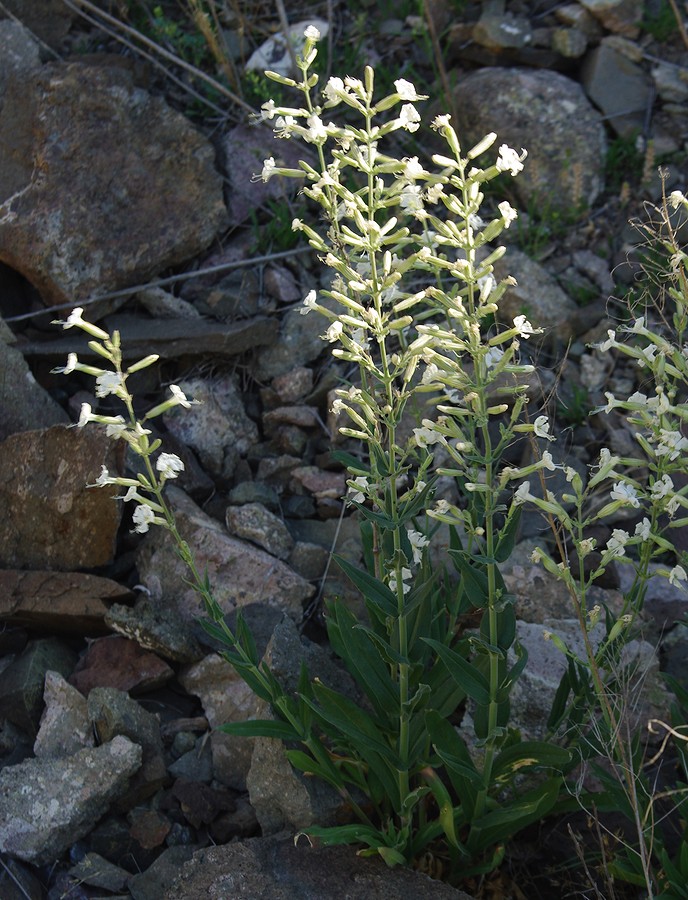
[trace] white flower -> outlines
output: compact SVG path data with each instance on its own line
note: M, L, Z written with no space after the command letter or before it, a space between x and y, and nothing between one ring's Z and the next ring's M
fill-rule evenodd
M179 386L172 384L170 386L170 390L173 396L176 401L176 405L180 405L185 408L190 408L194 401L189 400Z
M115 417L117 421L114 421L106 425L106 435L116 440L122 438L127 431L127 427L122 415Z
M91 406L87 403L82 403L80 413L79 419L77 423L77 427L84 427L89 421L94 421L96 417L93 415Z
M431 204L435 204L439 202L440 198L444 193L444 187L442 183L438 183L427 188L426 195L427 202Z
M525 481L518 488L514 495L513 502L517 505L524 503L530 499L530 481Z
M82 316L83 312L83 308L75 308L68 317L62 324L64 329L66 330L72 327L80 327L87 323L85 321Z
M155 513L151 508L141 503L134 511L132 518L135 526L135 531L139 533L144 533L148 531L151 524L153 524L155 520Z
M510 224L517 219L518 215L517 211L506 201L503 201L498 204L499 211L504 221L504 227L509 228Z
M343 326L341 322L336 319L328 328L324 336L327 341L331 343L336 342L341 336L343 332Z
M304 299L303 305L299 310L300 315L306 315L313 309L317 309L316 297L317 295L315 290L310 290Z
M530 561L534 564L538 564L541 560L543 556L542 550L537 546L532 552L529 557Z
M419 564L422 559L422 550L429 545L429 540L425 535L415 530L408 530L408 537L411 545L413 556L413 560L415 564Z
M95 392L97 397L103 398L111 394L121 397L123 385L121 377L117 372L105 372L96 378L96 383Z
M276 106L274 100L271 99L262 104L261 109L261 120L272 120L276 114Z
M630 538L628 533L621 529L614 529L611 536L608 541L606 547L612 557L619 557L625 555L625 550L624 546Z
M654 363L657 350L657 348L653 343L644 348L640 348L640 353L642 354L642 358L637 359L637 363L639 367L650 366Z
M330 77L323 91L323 93L330 106L338 104L347 93L343 80L338 77Z
M537 437L544 438L551 441L555 440L554 436L550 434L550 426L548 418L546 415L541 415L536 418L533 424L533 428L534 432Z
M628 402L641 407L648 407L648 396L638 390L628 397Z
M72 352L68 354L68 357L66 366L55 371L58 371L63 374L71 374L77 368L78 364L78 359L77 354Z
M290 139L293 127L296 123L296 119L290 115L278 117L273 128L275 135L281 139ZM265 169L264 167L262 177L265 182L269 179L265 177ZM268 164L269 160L266 160L266 165ZM269 168L273 169L274 165Z
M176 478L179 472L183 471L185 467L183 462L177 455L162 452L156 462L156 469L160 472L163 479L171 479Z
M666 504L664 508L667 514L672 518L680 507L680 503L678 498L675 494Z
M617 344L616 339L616 334L614 330L610 329L607 332L608 338L598 344L594 345L596 348L602 352L606 352Z
M634 508L638 508L640 504L637 495L635 488L631 485L621 482L617 482L610 492L611 500L617 500Z
M577 546L578 552L581 558L587 555L594 550L595 544L595 538L588 538L580 541Z
M275 160L273 156L267 158L264 162L262 170L260 177L263 182L267 182L274 173L276 166Z
M636 524L634 535L638 537L643 541L649 540L651 533L651 524L649 519L646 516L642 521Z
M435 429L435 423L428 419L423 419L421 428L414 428L413 433L418 447L425 447L439 443L446 443L446 439L444 435L439 432Z
M669 573L668 578L670 585L679 586L679 582L688 580L688 576L685 570L682 566L678 565L673 567Z
M404 160L404 175L406 179L413 180L425 174L425 171L423 167L419 162L418 157L412 157Z
M353 502L362 503L364 502L366 498L364 492L369 488L369 482L367 477L363 476L358 476L349 483L349 488L351 493L350 498Z
M687 202L686 198L682 192L678 190L671 191L669 198L669 202L673 209L677 209L679 205L683 204Z
M417 94L415 86L410 82L403 79L399 79L394 82L395 88L401 100L408 101L416 101L423 98Z
M546 450L542 452L541 461L543 467L551 471L556 471L557 467L554 463L552 455L549 451Z
M423 209L423 206L420 187L416 185L408 185L403 188L400 197L400 204L401 208L408 212L413 213Z
M664 429L660 429L660 439L658 444L655 449L656 456L667 456L671 462L677 459L681 452L688 447L688 440L678 431L671 431Z
M525 315L521 315L514 317L513 322L515 328L521 337L528 339L531 335L539 333L542 329L535 329L527 319Z
M109 475L109 471L107 467L101 464L101 473L96 479L94 483L100 487L103 487L107 485L112 484L113 482Z
M485 355L485 363L487 368L489 369L495 366L504 355L504 351L497 347L489 348Z
M605 413L608 414L616 407L617 403L615 396L611 393L605 391L604 394L607 400L605 407L603 408Z
M305 139L310 142L315 143L321 143L325 141L327 137L327 131L320 117L314 114L307 119L308 133Z
M501 172L509 171L513 177L523 169L523 161L527 154L526 150L522 149L520 157L516 151L504 144L499 147L499 156L496 162L497 169Z
M401 127L410 132L414 132L418 130L421 119L420 115L412 104L408 103L402 106L398 120L400 127Z
M670 475L665 474L651 486L651 499L656 500L660 499L666 496L674 490L674 485Z
M309 40L315 41L320 40L321 34L318 28L313 25L308 25L304 32L304 37Z
M438 115L433 121L431 125L433 129L439 130L450 126L451 115L447 114L442 115Z
M404 594L409 592L411 585L406 582L410 580L412 576L411 570L405 567L403 567L401 571L402 583L402 589ZM389 589L396 593L397 587L396 572L391 572L389 575Z

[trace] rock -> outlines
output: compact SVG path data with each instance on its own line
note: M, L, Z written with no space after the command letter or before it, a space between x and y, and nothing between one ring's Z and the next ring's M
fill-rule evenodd
M115 445L100 428L70 428L57 425L51 428L11 435L0 446L0 506L4 514L0 521L0 566L12 568L68 570L105 565L112 561L122 505L112 502L118 487L86 487L94 484L102 465L116 472Z
M521 251L512 249L494 265L494 275L498 281L512 274L518 283L506 291L499 301L499 318L508 328L516 316L524 314L534 327L545 328L545 335L531 337L528 342L557 341L566 344L574 335L578 308L575 303L558 285L556 281L545 268Z
M3 13L17 17L25 28L50 47L56 50L60 49L73 21L77 15L76 10L70 9L60 0L7 0L3 4Z
M117 636L110 636L93 640L68 681L86 696L93 688L100 687L115 688L122 691L140 693L153 690L170 680L174 671L162 660L154 654L141 648L136 642Z
M619 135L629 138L633 137L643 129L647 108L651 105L654 92L651 81L641 67L615 48L613 44L603 41L585 59L581 73L581 82L588 96L602 112L612 128Z
M185 690L199 698L208 721L213 730L210 736L214 778L237 790L246 790L246 777L250 768L254 739L225 734L215 729L226 723L240 721L255 717L257 698L229 663L217 654L210 654L203 660L181 672L179 679Z
M652 69L651 74L657 93L664 103L683 104L688 100L688 79L686 70L678 66L660 61Z
M71 572L34 572L6 569L0 571L0 620L5 620L14 625L73 636L77 634L93 636L107 633L108 604L115 600L123 601L131 597L131 592L116 582L100 576Z
M48 671L54 671L65 677L71 673L76 661L75 653L57 638L45 638L29 642L23 652L18 656L4 669L0 683L0 718L5 718L33 735L37 730L44 703L43 699L45 678Z
M181 381L179 385L186 395L199 401L199 405L187 409L179 406L164 414L163 418L166 425L176 438L191 447L198 456L203 466L217 479L224 482L230 481L240 457L245 455L258 438L257 425L246 415L236 380L231 375L211 380L197 378Z
M121 335L123 357L128 363L154 353L164 360L182 357L216 357L220 359L231 359L255 347L271 344L277 336L277 321L261 316L235 323L224 323L203 319L190 319L182 318L154 320L133 314L121 314L109 317L106 324L111 330L118 329ZM87 347L87 339L76 335L48 342L42 341L21 345L25 356L39 360L53 361L62 366L69 352L78 352L79 358L85 362L98 359L97 355Z
M528 653L528 662L522 675L515 683L510 695L512 722L525 740L546 738L547 721L560 680L566 669L566 658L551 641L544 638L544 632L549 631L560 637L571 651L584 657L585 651L578 621L569 619L546 619L542 625L516 621L516 638ZM621 686L615 689L627 692L616 699L616 704L623 704L631 734L639 729L647 734L647 723L651 718L664 717L669 722L671 697L662 682L657 658L653 646L645 641L633 640L624 649L622 659L623 665L628 667L627 674L622 676ZM604 627L600 624L591 632L592 646L597 646L604 635Z
M193 854L199 848L192 846L173 846L165 850L145 872L134 876L129 881L128 886L132 900L158 900L162 897L168 898L170 886L179 873L181 866L192 858Z
M124 889L131 874L126 870L109 862L97 853L89 852L74 866L70 869L68 874L80 884L84 884L114 893L120 892Z
M2 860L2 864L0 868L0 895L6 900L42 900L44 892L40 879L31 871L17 860L8 857Z
M215 776L211 743L207 734L197 739L195 746L190 750L183 754L168 767L168 774L176 779L181 779L187 782L194 782L198 784L209 784Z
M80 692L70 685L60 673L53 671L48 671L45 676L44 699L45 706L34 745L34 755L40 759L55 759L69 756L86 747L93 747L95 742L92 728L88 716L86 699Z
M582 6L578 3L568 3L557 7L553 12L557 20L582 32L587 39L597 41L603 33L601 27L595 18Z
M219 790L203 783L182 780L178 780L174 785L170 794L179 802L182 814L193 828L198 829L205 825L209 825L221 813L233 811L236 805L230 793L225 790Z
M23 77L41 65L39 46L29 30L17 20L3 19L0 23L0 96L2 95L9 79L14 76Z
M164 842L171 829L171 820L157 810L151 809L135 808L128 814L128 819L131 824L129 834L142 848L152 850L161 846Z
M249 503L241 506L230 506L227 510L226 522L229 532L240 538L249 540L280 560L287 560L294 546L294 542L284 522L259 503Z
M568 59L579 59L584 55L588 47L588 40L585 34L577 28L556 28L552 35L552 48L564 57Z
M579 0L581 6L585 9L607 30L619 35L633 39L638 36L645 6L643 0Z
M282 403L295 403L304 398L313 389L313 369L303 366L299 366L275 377L272 381L271 386Z
M313 594L313 587L289 569L285 564L250 544L228 535L223 527L200 510L182 491L171 485L167 487L167 499L174 513L180 534L189 543L199 571L207 573L216 601L225 612L256 602L264 602L297 617L301 615L303 602ZM189 578L184 563L179 559L171 537L163 528L148 533L140 546L137 556L140 577L151 593L152 600L172 605L186 622L205 614L201 599L193 588L184 581Z
M226 168L231 185L228 204L231 221L239 225L248 220L252 212L269 203L283 203L286 197L294 196L301 185L298 179L272 178L266 183L260 180L254 181L254 176L260 175L265 159L271 156L281 165L291 168L298 168L299 160L308 157L302 146L295 142L276 138L268 126L255 127L239 124L227 132L221 145L227 164ZM285 219L285 227L290 228L290 221Z
M200 319L200 313L192 304L160 287L151 287L138 292L136 298L151 316L157 319Z
M342 799L334 789L315 778L308 778L293 769L287 758L283 741L271 738L254 738L255 744L247 780L250 802L255 812L263 834L274 834L284 829L297 831L315 823L319 825L333 824L342 813ZM317 678L327 686L335 687L342 693L354 699L357 695L355 685L350 675L334 661L332 655L323 648L300 636L292 622L284 617L275 629L263 659L288 694L297 691L302 664L306 665L310 679ZM258 701L255 718L272 719L276 716L264 701Z
M20 431L41 429L60 424L69 425L69 418L64 411L36 381L21 352L10 345L15 341L14 335L0 318L0 370L3 374L0 384L0 441Z
M0 771L0 850L37 865L53 862L73 843L86 835L115 799L127 788L128 780L141 767L142 749L124 737L118 736L108 744L94 748L86 748L65 759L29 760L16 766L6 767Z
M473 40L478 44L490 50L495 51L514 48L521 48L531 43L532 37L532 31L530 23L527 18L516 16L504 9L505 5L503 0L488 0L483 5L483 9L479 20L474 27L472 33Z
M182 663L192 662L201 658L204 652L184 621L170 607L156 606L143 597L133 608L119 604L113 604L105 615L105 623L114 631L137 642L139 646L167 659Z
M606 141L601 116L592 107L577 83L556 72L514 68L489 68L473 72L463 78L455 95L458 117L458 134L463 148L467 150L487 133L494 131L498 134L497 148L503 142L519 152L524 146L529 153L523 170L513 182L513 190L525 210L538 206L541 212L570 212L583 204L591 205L603 188Z
M260 47L256 49L246 63L246 71L257 70L262 74L267 68L284 76L293 76L298 75L293 69L292 56L288 49L290 43L296 54L302 54L305 43L304 33L307 27L314 26L323 38L327 36L330 27L327 21L321 19L313 18L289 25L287 36L285 30L279 31L266 40Z
M155 793L166 781L166 769L163 752L163 744L158 716L147 711L126 693L112 688L96 687L90 691L87 702L88 714L99 743L107 743L119 734L141 746L143 754L141 767L131 780L127 791L118 798L117 806L127 809Z
M46 304L77 303L79 299L139 283L163 269L178 265L203 250L227 221L220 174L214 169L214 153L210 144L181 115L133 84L130 74L120 67L100 67L58 62L9 83L0 115L0 160L4 171L0 201L0 259L24 275L41 293Z
M323 351L326 345L320 336L326 331L321 315L302 315L298 309L291 309L281 318L280 335L275 345L267 349L259 351L254 362L254 376L258 382L269 381L292 370L296 366L302 366L315 360ZM323 300L323 305L327 306L329 301Z
M275 837L263 837L201 850L186 864L166 894L167 900L196 900L201 897L217 900L229 897L263 898L273 900L395 900L401 897L414 897L418 900L470 900L469 895L425 875L400 866L389 868L380 859L360 858L353 848L342 847L313 848L302 838L296 847L291 834Z
M229 492L228 497L230 504L239 505L250 503L258 503L274 513L280 511L280 499L278 493L274 488L260 480L256 481L241 481L233 488Z

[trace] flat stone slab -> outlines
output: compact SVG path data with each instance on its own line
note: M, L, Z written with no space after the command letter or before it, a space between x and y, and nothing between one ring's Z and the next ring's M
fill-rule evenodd
M186 865L166 895L167 900L197 900L202 897L212 900L225 900L229 898L249 898L253 900L397 900L404 897L412 897L416 900L471 900L470 895L405 867L388 868L381 859L359 858L350 847L311 848L304 837L296 847L291 835L267 837L200 850Z

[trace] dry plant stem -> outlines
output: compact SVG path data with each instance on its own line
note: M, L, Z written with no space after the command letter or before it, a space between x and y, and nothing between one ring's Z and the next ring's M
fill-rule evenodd
M226 77L232 89L241 95L241 88L235 67L225 48L221 47L217 37L221 30L214 1L210 2L213 25L209 22L208 14L203 10L200 0L189 0L189 14L194 24L203 37L215 61Z
M591 872L586 859L584 850L581 845L582 841L580 835L575 833L570 823L567 823L567 830L573 844L576 855L587 878L590 886L594 892L597 900L614 900L613 886L611 892L606 898L599 890L596 880ZM606 859L604 859L605 868L606 873ZM602 850L603 856L604 857L604 850Z
M159 55L207 83L220 93L229 98L232 102L252 115L256 115L256 110L235 93L207 74L161 46L136 30L117 19L87 0L62 0L66 5L78 13L82 15L82 7L97 17L107 22L117 31L124 32L151 49ZM116 39L120 39L119 34Z
M670 5L675 18L683 41L686 47L688 48L688 33L687 33L683 17L675 0L669 0Z

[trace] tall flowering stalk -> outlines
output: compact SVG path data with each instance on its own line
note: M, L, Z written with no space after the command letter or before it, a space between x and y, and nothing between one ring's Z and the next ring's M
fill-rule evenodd
M100 422L144 459L145 473L132 480L103 473L98 483L130 487L139 531L157 523L170 530L206 607L208 632L223 643L225 657L260 697L269 702L280 721L252 721L224 726L231 733L281 738L293 767L328 783L340 793L354 821L334 826L307 825L308 837L326 843L355 843L391 864L433 862L433 870L453 880L498 866L506 839L553 808L570 753L546 742L523 741L510 725L509 694L527 659L515 640L515 612L498 567L512 551L527 481L514 493L502 489L515 473L504 473L503 452L522 433L546 444L551 438L547 416L521 422L530 365L520 363L520 346L538 332L522 315L501 327L498 301L512 280L496 283L492 267L505 251L494 243L517 215L506 201L482 220L483 186L501 173L519 174L526 154L502 145L493 154L494 133L464 152L448 115L431 123L446 149L426 164L417 156L396 157L392 151L396 137L416 134L422 120L415 105L424 99L409 81L398 79L393 93L376 100L373 69L366 69L364 80L331 78L317 100L317 76L309 72L317 53L317 31L307 30L299 79L269 76L301 95L300 105L282 108L268 101L262 111L282 139L303 139L315 152L318 164L302 161L298 169L285 169L270 156L259 177L302 177L305 194L322 207L328 225L325 236L299 219L294 222L333 273L328 290L308 292L301 312L322 314L328 322L324 335L335 357L353 365L357 375L337 392L333 410L343 419L342 434L360 443L361 453L341 455L349 471L350 502L362 519L367 570L339 561L364 598L367 615L359 620L342 600L329 604L327 622L331 644L354 678L361 695L358 703L303 673L296 694L287 693L256 653L255 643L240 617L236 633L229 631L206 578L200 576L162 495L164 480L176 475L182 463L149 442L144 422L136 421L126 379L136 367L123 371L118 339L85 322L77 310L64 326L78 325L94 338L90 347L110 364L112 372L87 368L72 359L64 371L85 371L124 402L128 416L107 418L85 409L79 423ZM444 566L433 568L428 555L432 538L443 524L451 538ZM475 730L471 750L453 725L469 706ZM428 414L415 428L402 427L411 401L427 402ZM555 466L545 448L537 461L517 473L523 479ZM171 399L148 413L146 420L187 399L173 388ZM481 623L476 631L464 631L461 617L470 612ZM440 477L454 486L448 496L435 497ZM477 160L490 152L495 161L482 169Z

